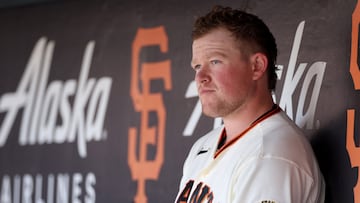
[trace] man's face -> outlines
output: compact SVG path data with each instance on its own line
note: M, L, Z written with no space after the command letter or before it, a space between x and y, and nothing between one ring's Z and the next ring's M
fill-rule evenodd
M251 96L253 86L251 66L249 60L242 54L237 41L235 39L230 32L223 28L219 28L213 30L209 33L193 41L192 50L193 57L191 64L194 70L196 71L195 78L197 84L199 96L202 104L203 113L212 117L223 117L229 116L242 108Z

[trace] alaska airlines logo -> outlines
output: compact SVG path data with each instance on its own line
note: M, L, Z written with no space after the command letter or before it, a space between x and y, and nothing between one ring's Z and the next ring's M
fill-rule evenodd
M135 203L147 203L147 198L145 192L145 186L146 180L157 180L164 160L164 146L166 119L166 110L161 93L151 93L151 86L150 84L152 80L163 80L164 84L165 90L172 90L170 60L166 60L158 62L149 62L139 65L140 57L140 52L142 48L149 46L159 46L160 51L164 53L168 51L168 41L166 33L163 27L144 29L139 29L132 46L132 62L131 83L130 92L135 111L141 114L140 122L141 121L139 129L135 127L129 128L128 159L128 163L131 170L132 179L138 181L137 192L135 199ZM148 144L156 147L156 153L153 160L148 160ZM157 126L148 126L151 119L151 115L156 115ZM140 89L139 84L143 84Z
M315 120L315 114L319 96L322 82L326 67L326 62L318 61L312 64L309 68L307 63L300 63L296 70L297 59L300 48L303 33L305 25L305 21L302 21L298 26L296 32L292 49L286 74L281 96L279 102L279 106L286 111L287 115L296 122L299 127L309 129L316 129L320 127L320 122ZM201 116L201 105L199 100L198 100L183 132L183 136L190 136L192 135ZM189 85L185 95L186 98L198 97L195 81L192 81ZM301 89L299 97L297 105L296 114L294 114L293 99L295 91L300 85ZM279 71L277 72L279 81L281 78L283 69L283 65L278 65ZM215 128L221 125L221 118L216 118L214 122L214 128ZM309 105L305 105L305 101L309 101ZM300 82L302 78L304 78L302 85ZM315 82L313 86L311 86L313 80ZM306 98L310 94L310 99ZM276 102L276 98L274 94L274 99ZM308 106L307 110L304 106ZM308 72L305 72L306 68Z
M360 6L359 2L358 2L354 11L352 15L352 24L351 47L350 68L350 72L352 77L355 90L360 90L360 73L358 61L359 53L359 35L360 13ZM354 140L355 138L354 132L355 130L355 109L347 109L347 125L346 144L346 148L348 152L350 158L351 166L360 168L360 147L358 147ZM358 173L357 182L354 188L354 202L360 202L360 171L358 168Z
M192 180L190 180L186 185L184 189L181 193L176 201L176 203L212 203L213 199L214 198L213 193L210 188L206 185L200 182L196 187L194 191L191 194L191 191L194 185L194 181Z
M90 141L98 141L104 138L106 134L103 128L105 113L107 108L110 89L111 89L112 79L108 77L104 77L97 79L88 77L95 43L91 41L87 44L83 58L80 74L78 81L74 79L70 79L66 81L55 80L48 83L48 78L55 45L55 42L42 38L36 43L21 79L15 92L7 93L3 94L0 99L0 113L6 113L0 127L0 147L4 146L13 125L16 117L21 109L23 109L19 139L19 144L23 146L26 145L59 144L67 142L71 143L77 140L78 152L81 157L87 157L86 143Z
M0 202L3 203L72 203L96 203L96 176L92 171L87 173L76 173L72 174L66 173L61 173L55 174L51 173L46 175L38 174L30 175L32 174L27 173L23 175L17 174L13 176L9 175L0 176Z

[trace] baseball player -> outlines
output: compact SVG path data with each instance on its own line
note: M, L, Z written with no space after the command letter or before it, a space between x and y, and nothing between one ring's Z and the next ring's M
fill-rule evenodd
M175 203L281 203L313 203L324 202L325 192L325 184L310 144L302 132L273 101L271 94L275 87L276 80L275 65L277 54L275 39L263 21L254 15L227 7L215 6L209 13L197 19L193 29L192 59L191 64L194 71L203 113L212 117L221 117L224 124L199 139L192 147L183 167L183 174Z

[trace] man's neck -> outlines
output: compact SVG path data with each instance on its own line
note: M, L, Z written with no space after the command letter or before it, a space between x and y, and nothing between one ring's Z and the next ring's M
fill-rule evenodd
M249 106L244 106L235 113L232 115L223 118L224 124L226 130L227 138L227 142L231 140L238 135L251 126L252 123L262 116L271 109L272 109L274 105L273 100L262 103L261 105Z

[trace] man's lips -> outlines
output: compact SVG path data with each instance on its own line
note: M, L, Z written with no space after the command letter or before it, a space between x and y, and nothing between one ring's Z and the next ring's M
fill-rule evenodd
M207 94L208 93L215 92L215 90L210 88L199 88L198 91L199 95Z

